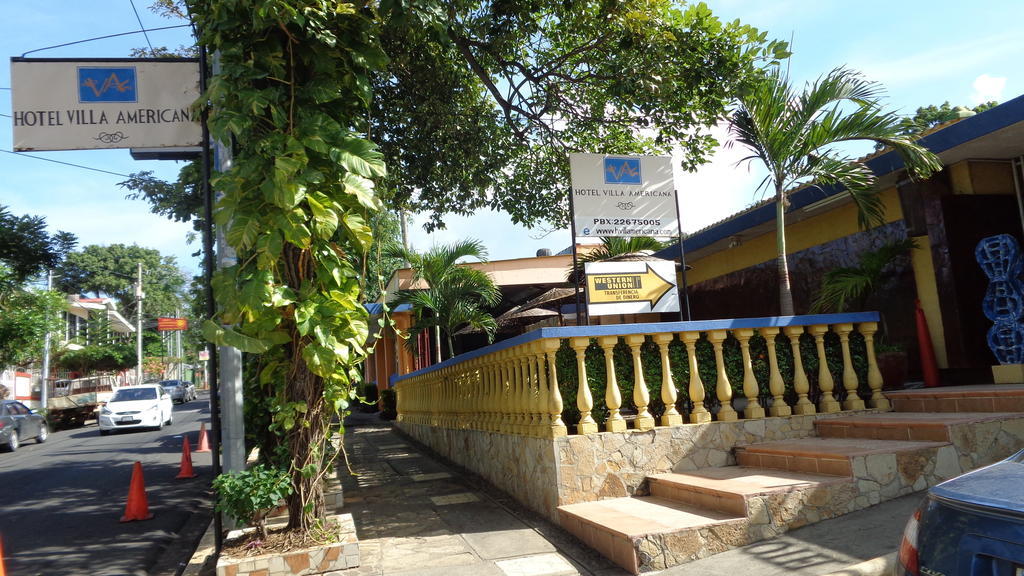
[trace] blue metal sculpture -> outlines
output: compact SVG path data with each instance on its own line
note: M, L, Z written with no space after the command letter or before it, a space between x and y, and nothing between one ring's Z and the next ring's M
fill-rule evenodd
M1019 245L1013 236L1002 234L983 239L975 249L976 259L990 281L982 305L985 316L994 322L987 335L987 343L1000 364L1013 364L1024 363L1024 325L1020 322L1024 312L1024 284L1021 280L1022 264Z

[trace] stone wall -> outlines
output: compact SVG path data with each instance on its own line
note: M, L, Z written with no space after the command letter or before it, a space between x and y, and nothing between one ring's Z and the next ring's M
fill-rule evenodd
M472 430L455 430L398 421L394 425L411 437L447 459L476 473L526 506L557 523L558 489L559 482L556 477L555 448L552 439L546 439Z
M733 446L768 441L810 437L814 435L813 420L841 416L818 414L729 422L716 422L660 428L644 432L604 433L546 439L471 430L458 430L401 422L394 423L402 431L444 457L476 473L526 506L558 523L557 506L612 497L646 494L646 476L654 473L681 472L711 466L735 465Z

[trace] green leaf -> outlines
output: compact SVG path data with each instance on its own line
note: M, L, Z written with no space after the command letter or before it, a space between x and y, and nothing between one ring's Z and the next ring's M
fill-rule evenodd
M202 332L204 337L208 340L219 346L230 346L238 349L244 352L257 353L261 353L267 350L266 344L257 339L249 337L217 324L211 320L206 320L202 326Z
M343 138L338 147L330 151L329 155L331 159L339 164L348 171L367 178L384 176L386 172L382 154L376 149L375 145L367 140L359 138Z

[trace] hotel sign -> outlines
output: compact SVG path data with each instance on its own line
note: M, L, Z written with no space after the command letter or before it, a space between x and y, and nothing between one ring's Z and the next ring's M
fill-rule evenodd
M191 105L199 98L199 65L195 59L102 59L92 60L11 58L13 145L14 151L122 148L154 148L201 145L201 124Z
M676 204L676 193L670 157L617 156L596 154L570 154L573 212L576 237L668 237L679 235L678 210Z

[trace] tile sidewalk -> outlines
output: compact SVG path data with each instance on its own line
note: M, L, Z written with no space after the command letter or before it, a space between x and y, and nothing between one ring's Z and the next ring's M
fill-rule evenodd
M576 540L559 527L523 507L476 476L444 461L391 429L390 423L379 421L375 415L355 414L346 420L345 444L353 474L341 473L345 499L344 511L353 514L360 543L361 566L339 574L356 576L623 576L627 573ZM837 572L863 575L883 573L887 563L879 558L896 549L904 523L924 494L914 494L848 515L795 530L778 539L754 544L660 572L663 576L732 576L751 573L817 576Z

